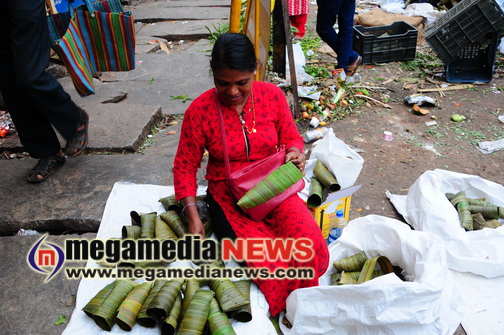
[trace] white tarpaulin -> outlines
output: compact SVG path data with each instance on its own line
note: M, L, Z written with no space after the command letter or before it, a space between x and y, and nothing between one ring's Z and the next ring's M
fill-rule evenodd
M466 231L461 227L457 212L447 199L444 193L455 193L464 190L469 198L484 198L498 206L504 206L504 186L477 176L437 169L423 173L412 186L407 195L395 195L387 192L387 195L397 210L414 229L430 232L442 239L448 256L448 264L455 279L457 290L461 292L466 310L462 323L467 334L504 334L504 292L502 288L504 284L504 226L494 229L485 228L479 231Z
M113 188L108 198L96 239L105 239L115 237L121 237L122 226L131 224L130 211L136 211L140 213L147 213L155 211L161 213L165 211L158 199L174 194L173 186L164 186L123 183L116 183ZM110 332L104 331L96 325L94 321L85 314L82 309L90 299L111 281L103 279L82 279L79 285L76 301L76 306L69 323L62 335L119 334L125 334L160 335L160 327L147 328L136 324L130 332L123 331L116 324ZM247 323L237 322L231 319L235 332L242 335L257 334L257 330L266 335L276 335L276 331L269 319L269 306L263 294L253 282L250 292L253 320ZM192 265L178 261L169 265L179 267ZM94 261L89 261L87 267L97 267ZM206 188L199 187L198 193L203 194Z
M446 258L444 248L437 238L431 234L412 230L405 224L397 220L375 215L370 215L365 217L352 220L344 230L342 236L329 246L331 256L329 269L319 280L321 286L296 290L288 296L286 317L293 323L292 330L282 326L282 330L286 335L327 334L453 334L461 321L463 310L459 294L454 288L454 283L446 265ZM357 285L330 286L330 274L337 272L331 264L335 261L355 254L364 250L368 257L385 256L394 264L403 269L407 281L402 281L394 272Z

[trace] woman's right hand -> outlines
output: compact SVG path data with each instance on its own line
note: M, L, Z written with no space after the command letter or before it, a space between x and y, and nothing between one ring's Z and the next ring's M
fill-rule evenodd
M196 234L200 235L203 240L205 237L205 231L201 219L198 214L198 217L193 219L189 219L188 222L188 233L191 234Z
M182 199L182 203L184 204L183 214L186 218L188 223L188 234L196 234L200 235L204 240L205 236L205 233L201 219L197 208L196 203L197 202L196 197L192 196L187 197Z

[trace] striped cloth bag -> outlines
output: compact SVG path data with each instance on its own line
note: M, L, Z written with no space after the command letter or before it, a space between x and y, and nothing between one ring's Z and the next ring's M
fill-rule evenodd
M64 63L78 93L83 96L95 93L93 82L93 77L98 76L100 72L109 71L128 71L135 68L135 41L134 22L131 12L123 10L119 0L111 0L92 3L88 0L84 0L86 6L81 6L75 9L65 32L61 35L66 20L63 12L55 17L48 18L50 35L53 42L53 48Z

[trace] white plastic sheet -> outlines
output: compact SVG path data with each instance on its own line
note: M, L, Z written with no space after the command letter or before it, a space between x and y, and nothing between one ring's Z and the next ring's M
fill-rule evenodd
M174 190L172 186L147 185L126 183L116 183L113 188L108 198L100 226L97 235L97 239L104 239L121 236L122 225L129 225L131 221L129 213L133 210L141 213L156 212L160 213L165 211L158 199L174 194ZM147 328L136 324L130 332L123 331L116 324L109 333L102 330L81 310L89 300L112 280L98 279L86 280L82 279L79 285L76 301L76 306L69 323L62 335L119 334L128 334L157 335L161 333L159 327ZM247 323L242 323L232 320L233 327L238 335L260 334L271 335L276 335L276 331L269 319L269 306L263 294L253 282L250 292L253 320ZM190 263L177 261L169 266L181 267L185 265L190 267ZM97 267L94 261L88 261L87 267ZM197 194L204 194L206 187L200 187Z
M288 297L286 317L294 324L291 330L282 325L282 330L286 335L305 334L441 334L452 335L460 323L463 312L460 296L454 288L453 280L447 268L444 248L437 238L431 234L412 230L405 224L397 220L375 215L371 215L352 220L344 230L343 235L329 246L331 257L329 269L319 281L321 286L296 290ZM358 285L329 286L331 273L336 272L331 264L335 261L354 254L364 250L369 257L381 255L386 256L393 264L401 267L409 281L403 282L394 274L388 274Z
M504 208L504 186L477 176L458 173L439 169L428 171L421 175L410 188L407 196L388 196L398 211L414 229L433 233L444 241L448 256L448 268L461 272L469 272L491 278L504 275L504 226L494 229L487 229L466 232L461 226L457 211L446 197L444 193L457 193L464 190L468 198L486 198L489 202Z
M348 146L341 140L337 138L331 129L322 139L318 140L310 155L310 160L318 159L324 164L337 179L342 189L353 186L361 172L364 161L362 157L353 149ZM307 166L307 175L309 171Z

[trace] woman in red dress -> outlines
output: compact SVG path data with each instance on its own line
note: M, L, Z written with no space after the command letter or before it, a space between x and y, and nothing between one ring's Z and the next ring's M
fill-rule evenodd
M296 195L287 199L267 216L263 221L254 221L239 209L226 181L226 172L216 98L220 101L224 120L231 172L275 153L278 146L283 145L287 148L286 161L292 161L302 172L306 161L303 151L303 141L297 129L284 94L278 87L270 83L253 81L257 63L252 43L245 35L229 33L221 35L214 45L210 62L214 78L215 89L208 90L193 101L184 116L179 144L173 167L176 198L184 204L184 212L188 221L189 233L204 235L204 229L196 207L197 175L205 149L209 154L206 175L208 182L207 201L215 233L219 238L256 238L269 239L302 238L311 239L314 257L307 262L299 262L293 258L289 260L245 261L249 267L266 267L272 272L278 268L290 268L309 267L314 270L314 277L307 279L263 279L255 281L265 295L270 307L272 317L284 310L287 296L297 288L317 286L319 277L326 271L329 259L328 250L319 228L304 202Z

